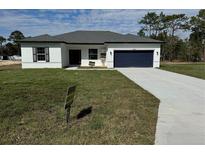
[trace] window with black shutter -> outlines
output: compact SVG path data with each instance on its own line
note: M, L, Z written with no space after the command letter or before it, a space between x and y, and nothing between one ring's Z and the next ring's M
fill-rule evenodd
M42 47L36 47L38 48L33 48L33 61L35 62L39 62L37 61L41 62L39 61L45 62L49 62L49 48L47 47L48 48Z

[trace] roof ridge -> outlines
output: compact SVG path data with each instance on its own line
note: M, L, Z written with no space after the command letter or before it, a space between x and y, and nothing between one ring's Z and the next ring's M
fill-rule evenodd
M79 32L107 32L119 34L121 33L119 33L107 30L76 30L74 31L66 32L61 34L53 35L56 36L72 33ZM121 34L121 35L122 35L123 34Z

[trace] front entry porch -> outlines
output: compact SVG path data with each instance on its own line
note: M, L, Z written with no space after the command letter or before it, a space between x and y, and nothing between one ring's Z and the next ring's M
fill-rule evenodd
M64 62L64 67L83 67L87 67L85 68L91 67L106 68L106 57L107 47L104 45L67 45L64 49L66 50L62 50L62 58L65 63Z

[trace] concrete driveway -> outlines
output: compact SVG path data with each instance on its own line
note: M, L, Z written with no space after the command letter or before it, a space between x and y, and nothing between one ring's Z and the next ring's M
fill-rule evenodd
M148 68L118 68L117 70L119 71L139 85L160 99L160 104L159 109L157 126L155 144L205 144L205 80L200 79L166 71L158 69Z

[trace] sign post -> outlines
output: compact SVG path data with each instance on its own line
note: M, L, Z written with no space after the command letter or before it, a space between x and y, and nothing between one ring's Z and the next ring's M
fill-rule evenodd
M74 97L76 86L71 86L69 87L68 87L66 96L65 101L65 105L66 115L66 119L67 125L69 123L70 119L70 114L71 106L74 100Z
M205 39L202 39L203 51L203 61L205 61Z

